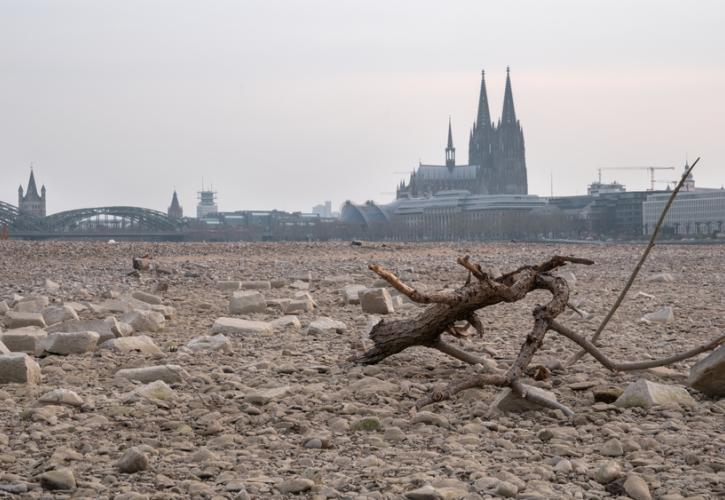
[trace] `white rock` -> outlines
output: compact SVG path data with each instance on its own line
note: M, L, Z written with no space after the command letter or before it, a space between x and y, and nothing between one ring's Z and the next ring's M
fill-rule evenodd
M691 406L696 404L695 400L691 397L684 387L672 385L667 385L651 382L645 379L639 379L627 387L624 392L613 404L620 407L642 407L647 408L654 405L670 406L677 405Z
M674 277L669 273L664 272L662 273L656 273L649 276L645 278L645 282L662 283L669 283L674 282Z
M158 380L168 383L182 383L189 375L180 365L156 365L154 366L142 367L138 368L122 369L115 373L115 377L146 383L152 382Z
M9 330L4 333L0 334L0 339L11 352L24 352L30 354L39 354L42 352L41 341L47 337L47 332L36 326L31 326Z
M642 321L646 322L657 323L668 323L673 322L675 318L672 307L667 306L655 312L645 314L642 318Z
M166 383L160 380L155 381L137 388L123 398L123 402L133 402L144 399L157 403L169 402L176 399L176 394L174 390L169 387ZM162 404L161 406L167 406Z
M24 353L12 353L0 355L0 384L16 383L33 384L38 384L41 380L41 373L39 365L30 357Z
M221 351L229 351L231 348L231 343L228 338L220 334L219 335L207 336L200 336L194 338L186 344L185 348L194 353L208 351L206 352Z
M160 355L163 353L150 337L143 335L139 336L123 337L108 340L101 345L101 348L108 349L116 353L125 354L133 352L137 352L148 355Z
M623 485L625 491L629 496L635 500L653 500L648 486L642 477L635 473L630 473L627 477Z
M611 461L607 461L601 465L595 474L595 480L601 484L607 484L617 479L622 476L622 471L621 467L617 462Z
M343 322L326 317L321 317L310 323L304 332L309 335L319 335L339 333L343 333L347 327Z
M528 400L523 398L509 388L506 388L497 395L491 405L491 410L498 410L504 412L518 412L532 410L542 410L541 406ZM523 384L526 391L553 401L557 401L556 395L549 391L536 387Z
M160 305L163 304L163 300L160 296L149 293L142 291L135 291L132 293L132 297L140 301L150 304Z
M360 303L359 293L367 289L367 287L360 285L348 285L343 288L342 292L343 299L345 304L351 304L355 305Z
M688 382L689 386L711 397L721 397L725 396L725 345L722 345L711 353L706 357L695 364L690 370Z
M65 321L72 320L79 320L78 316L75 310L69 306L63 305L65 306L58 306L46 307L42 312L43 317L47 325L51 325Z
M213 324L211 332L216 334L235 335L245 335L249 334L254 335L264 335L273 333L273 328L270 323L259 321L253 321L235 318L220 317Z
M115 338L129 335L134 329L126 323L119 323L113 315L105 319L85 320L73 320L64 322L47 328L48 333L61 332L68 332L91 331L98 333L100 337L98 343L100 344L108 340Z
M359 300L363 311L372 314L388 314L394 312L394 309L391 297L388 291L384 288L370 288L359 292Z
M220 290L225 291L235 291L241 289L241 281L218 281L217 286Z
M71 390L60 388L49 391L39 398L38 402L42 404L59 405L64 405L76 407L80 407L83 405L83 401L78 394Z
M291 388L289 385L275 388L255 390L245 395L245 400L253 404L260 405L264 405L274 400L277 400L285 396L290 392Z
M312 300L305 298L299 299L287 300L281 303L284 315L307 313L305 312L312 312L314 309L314 303Z
M92 331L84 332L58 332L49 334L45 339L39 343L44 352L60 355L78 354L92 351L96 348L100 335Z
M235 291L229 301L229 312L232 314L247 314L261 312L265 312L267 305L264 296L259 292L249 290L251 291Z
M164 315L158 312L152 311L134 311L123 314L120 318L121 321L130 325L138 332L157 332L163 329L165 326L166 321Z
M257 281L245 281L241 283L242 288L248 290L268 290L272 289L270 281L265 281L259 280Z
M10 311L5 314L5 326L10 329L20 328L30 326L36 326L44 329L47 326L42 314L35 312L26 312Z
M4 343L0 339L0 355L4 354L8 354L11 352Z
M33 297L26 297L16 300L13 310L16 312L37 313L42 312L42 309L48 306L49 300L47 296L37 296Z
M297 316L291 315L287 315L280 318L274 320L270 322L270 323L275 330L284 331L284 330L299 331L301 328L301 324Z
M44 284L45 289L50 292L55 292L59 290L60 288L60 284L51 280L46 278Z

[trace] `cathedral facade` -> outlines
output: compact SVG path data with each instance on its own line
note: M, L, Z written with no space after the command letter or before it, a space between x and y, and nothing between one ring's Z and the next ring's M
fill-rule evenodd
M444 165L435 165L419 164L417 169L412 173L408 182L401 182L397 189L397 199L432 195L440 191L453 190L464 190L474 194L528 194L525 148L522 128L516 116L511 85L510 72L507 67L507 73L503 105L501 118L495 123L491 121L484 72L482 74L477 116L469 135L468 165L456 165L451 126L449 121L448 136Z

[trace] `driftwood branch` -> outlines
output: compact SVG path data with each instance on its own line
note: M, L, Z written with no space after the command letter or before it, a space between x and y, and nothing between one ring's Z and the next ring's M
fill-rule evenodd
M527 391L521 379L533 370L529 366L540 347L548 331L552 330L570 339L611 371L629 371L671 364L713 349L725 342L725 335L702 346L664 359L629 363L615 363L608 358L589 340L555 320L568 307L583 314L569 302L569 288L565 279L549 274L554 270L570 263L590 265L593 261L572 257L556 256L538 265L523 267L492 280L478 264L471 263L467 256L458 259L458 263L468 270L477 281L467 280L465 285L453 291L423 294L402 282L395 274L379 265L369 265L371 269L398 290L416 302L432 304L415 317L403 320L379 321L371 330L369 336L374 346L351 359L358 364L375 364L410 347L419 346L433 349L471 365L483 364L483 359L441 339L441 335L447 332L462 337L462 332L456 326L456 322L465 321L482 337L483 325L477 314L478 310L497 304L522 300L533 290L546 290L552 295L548 303L534 307L533 325L512 365L500 373L478 374L450 384L443 391L435 391L420 399L414 409L451 398L463 390L490 385L509 388L524 398L541 406L562 411L566 415L573 415L572 411L564 405Z
M640 271L650 252L655 245L656 239L663 224L667 214L676 196L683 186L685 181L699 161L699 156L684 174L672 192L655 226L649 242L619 295L617 299L604 318L591 338L591 342L596 342L600 337L603 331L620 306ZM566 363L569 367L574 364L586 354L586 351L582 349L570 358Z

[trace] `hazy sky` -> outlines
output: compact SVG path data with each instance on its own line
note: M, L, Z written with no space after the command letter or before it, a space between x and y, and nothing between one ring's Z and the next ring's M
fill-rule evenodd
M698 184L719 187L725 182L725 5L722 1L543 1L321 0L197 1L175 0L60 1L0 0L0 200L17 203L17 185L26 183L31 161L39 182L47 185L49 213L80 207L127 204L166 210L175 186L186 214L193 215L202 177L218 191L221 210L264 209L306 210L328 198L338 207L345 199L390 201L397 183L421 161L443 163L448 115L452 117L458 161L467 162L467 136L476 111L481 68L486 70L492 117L500 114L506 65L510 65L516 109L524 129L530 192L548 196L553 174L555 195L584 193L598 166L683 165L686 155L704 158L694 174ZM604 179L623 181L630 189L648 187L647 172L605 172ZM658 178L674 178L673 172L663 172Z

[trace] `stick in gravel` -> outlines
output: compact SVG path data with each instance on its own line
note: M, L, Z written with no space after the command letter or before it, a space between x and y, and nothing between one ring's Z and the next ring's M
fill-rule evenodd
M701 158L698 157L689 168L682 177L671 194L660 216L647 246L617 299L589 341L592 343L596 343L605 328L613 316L620 306L642 267L650 252L655 245L655 241L658 235L667 213L672 205L677 194L692 171ZM583 349L572 356L566 363L567 366L572 366L588 352Z

